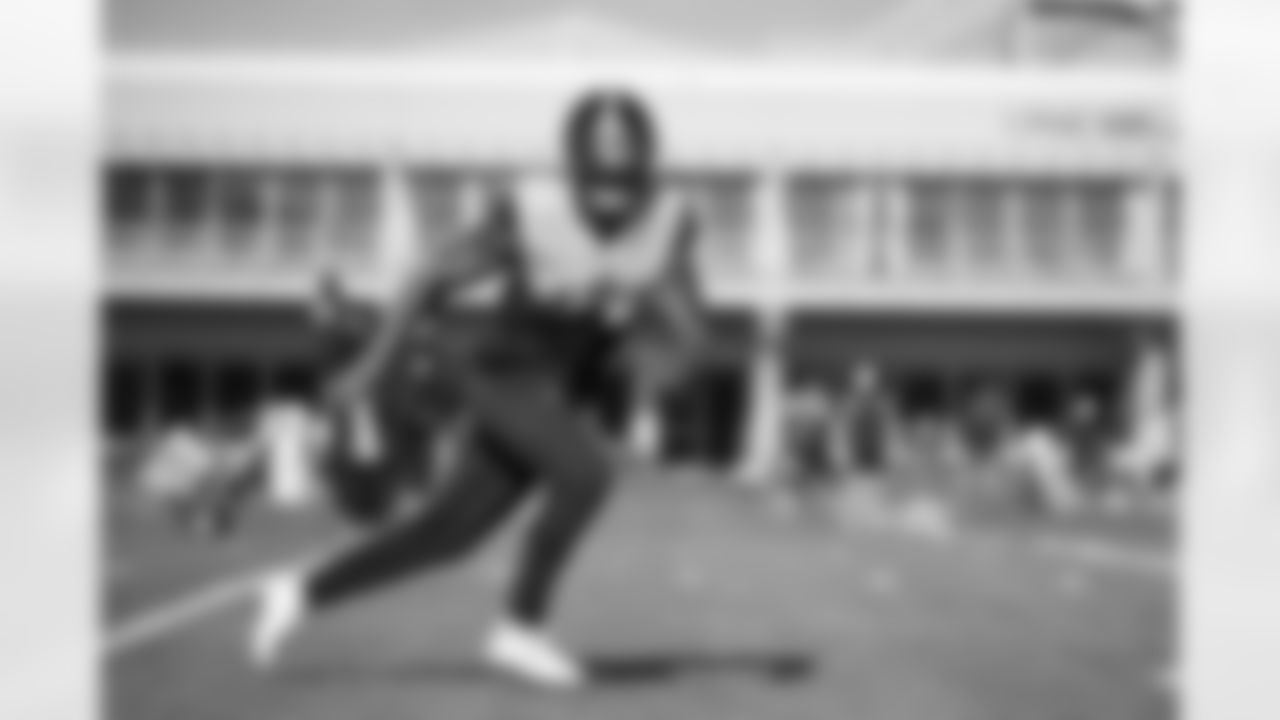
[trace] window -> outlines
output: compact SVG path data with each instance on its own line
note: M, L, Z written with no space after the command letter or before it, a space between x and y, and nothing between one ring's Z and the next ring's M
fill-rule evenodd
M1079 249L1079 264L1084 271L1108 273L1120 270L1123 261L1124 219L1123 187L1119 182L1096 181L1080 185L1078 189L1079 201L1076 245Z
M719 265L742 266L749 265L753 223L750 180L746 177L730 175L702 175L676 179L676 185L683 193L699 223L701 245L706 257Z
M317 250L324 258L331 257L338 244L339 204L339 197L341 190L337 177L330 170L317 171L315 178L316 210L316 224L313 230L312 241L316 244Z
M166 424L177 422L193 422L197 420L202 405L201 380L199 369L195 363L184 359L175 359L164 363L161 367L159 382L159 400L161 417Z
M213 374L215 390L215 410L218 416L225 419L239 415L248 411L257 400L258 389L253 366L241 361L230 361L215 368Z
M449 242L467 230L474 219L469 217L467 195L468 177L459 172L442 170L418 176L414 182L415 208L419 226L428 245L434 245Z
M283 214L285 197L287 193L287 173L277 170L268 170L258 174L256 180L260 202L261 215L258 233L259 250L278 260L287 257L284 241L284 218Z
M379 219L377 200L377 179L372 172L352 171L337 172L333 178L332 214L333 222L332 250L339 258L359 260L370 257L377 245L377 234Z
M950 202L945 184L940 181L918 181L908 185L907 204L907 223L906 232L908 263L912 269L928 272L935 272L946 268L950 254L948 245L949 225L948 209Z
M148 202L147 201L148 179L146 172L138 168L112 168L106 173L104 192L106 199L105 220L115 225L139 225L147 219Z
M170 248L180 252L190 252L199 241L202 231L206 228L210 212L210 201L212 193L211 175L193 167L179 167L163 171L158 181L164 184L162 209L165 238Z
M1062 270L1068 253L1071 234L1068 224L1072 221L1069 204L1072 199L1060 184L1051 182L1033 181L1020 188L1020 194L1023 205L1018 241L1021 246L1027 262L1027 269L1037 273L1056 273Z
M100 403L106 430L114 437L135 431L141 426L143 418L144 387L141 369L137 364L117 359L109 361L106 381Z
M287 364L276 367L272 374L271 389L273 394L295 401L305 401L313 397L315 392L316 380L313 369L303 364Z
M222 249L231 257L243 257L252 253L257 249L266 215L264 199L259 176L248 170L227 171L221 178L220 206L219 219L222 229Z
M898 378L896 384L898 388L902 411L908 417L915 419L922 419L936 416L946 411L948 406L948 390L945 378L941 373L921 370L906 372Z
M1035 374L1022 377L1018 380L1016 392L1019 418L1035 422L1051 422L1062 417L1064 387L1060 380L1048 374Z
M103 198L102 221L107 241L111 247L130 251L142 242L148 228L150 204L148 197L154 178L140 167L108 168L103 179L102 194Z
M1164 240L1166 252L1165 272L1170 275L1177 274L1181 256L1184 218L1182 208L1182 195L1181 188L1177 182L1169 181L1163 194L1164 216Z
M833 177L811 177L797 180L790 194L790 223L795 244L796 262L800 269L809 272L846 272L852 269L861 269L873 239L866 229L865 204L860 202L859 194L869 190L864 185Z
M1039 274L1060 275L1111 273L1120 267L1124 233L1123 188L1118 182L1091 180L1043 180L1026 184L1019 189L1023 210L1016 238L1025 254L1029 270Z
M1124 197L1121 183L1109 180L1047 179L951 178L918 181L910 186L907 238L908 254L912 267L928 272L962 272L970 276L999 274L1011 269L1045 275L1113 272L1120 265L1124 235Z
M301 259L314 255L320 224L320 182L316 172L305 170L297 170L284 173L279 177L278 216L278 241L281 254L288 259Z
M1009 194L1009 187L997 181L981 179L958 180L949 208L952 212L954 252L957 261L968 270L980 273L987 273L1005 268L1009 260L1006 252L1004 210Z

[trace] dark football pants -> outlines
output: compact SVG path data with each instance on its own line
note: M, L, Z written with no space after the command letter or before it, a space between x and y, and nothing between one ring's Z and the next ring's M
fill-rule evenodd
M384 529L316 570L309 580L307 597L314 609L326 609L420 573L460 560L487 538L535 489L545 494L545 502L524 543L508 602L509 612L515 619L536 625L546 619L562 574L604 505L613 476L606 444L598 427L551 373L483 372L463 370L456 375L470 429L454 479L414 515Z

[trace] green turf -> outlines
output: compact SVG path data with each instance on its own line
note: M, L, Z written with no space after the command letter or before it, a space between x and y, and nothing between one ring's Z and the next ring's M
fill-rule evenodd
M548 696L490 676L473 660L477 639L495 610L519 522L476 559L451 574L413 582L318 623L299 641L279 675L264 679L249 672L239 655L247 608L239 607L106 662L109 717L118 720L338 720L583 718L653 720L669 718L920 720L1154 720L1175 717L1175 701L1154 680L1173 658L1174 579L1028 552L1022 541L1051 528L1031 522L975 526L945 544L880 529L813 521L768 511L750 498L703 483L637 479L621 494L571 579L560 616L560 634L591 659L601 679L579 697ZM335 524L316 518L279 522L259 517L241 537L219 547L174 537L165 527L134 513L117 512L110 521L114 559L128 567L107 591L113 626L191 588L314 546L338 533ZM1126 536L1084 526L1072 532L1124 545ZM1144 553L1170 552L1167 545L1145 540Z

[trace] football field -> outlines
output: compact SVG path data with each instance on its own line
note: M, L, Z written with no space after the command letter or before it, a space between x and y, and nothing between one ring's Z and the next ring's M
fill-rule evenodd
M302 634L277 672L263 677L247 668L242 647L249 615L244 588L257 570L343 542L343 527L324 517L279 518L260 511L234 538L216 543L177 534L153 516L121 503L110 512L103 613L108 644L103 657L108 717L114 720L401 720L557 719L640 720L723 718L727 720L1159 720L1176 716L1176 570L1173 533L1165 516L1100 516L1047 522L994 511L968 513L950 535L917 531L892 523L796 515L710 480L637 476L626 483L568 581L557 632L588 659L597 679L586 692L552 696L490 674L476 658L480 638L497 609L522 519L473 559L439 575L416 579L319 621Z

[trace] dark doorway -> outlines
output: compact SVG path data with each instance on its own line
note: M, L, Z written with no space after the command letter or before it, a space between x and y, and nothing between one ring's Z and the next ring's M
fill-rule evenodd
M664 442L664 455L671 461L723 467L733 463L738 453L744 417L748 409L743 373L735 370L715 369L706 372L687 390L672 398L664 412L666 431Z
M99 397L100 409L100 417L110 435L119 436L136 431L142 425L145 387L142 368L138 364L121 359L114 359L108 362L107 377Z
M174 358L161 363L159 383L160 387L159 407L161 417L166 424L194 422L198 420L203 398L200 385L201 378L198 366L187 358Z
M258 398L259 390L254 366L246 361L231 360L219 364L215 376L216 398L215 406L218 419L229 420L250 412Z

